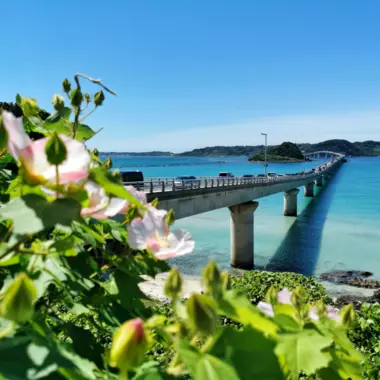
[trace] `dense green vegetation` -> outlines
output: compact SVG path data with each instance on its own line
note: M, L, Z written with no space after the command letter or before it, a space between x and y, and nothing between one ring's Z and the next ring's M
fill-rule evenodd
M278 146L274 148L270 148L267 153L267 162L296 162L303 161L304 157L300 149L294 144L290 142L285 142ZM249 158L249 161L265 161L265 153L259 153Z

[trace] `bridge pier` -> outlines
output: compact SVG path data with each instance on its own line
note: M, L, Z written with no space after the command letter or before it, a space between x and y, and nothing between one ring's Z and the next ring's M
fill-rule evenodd
M253 269L254 265L254 213L260 203L251 200L250 202L239 204L229 207L230 213L230 222L231 256L231 266L244 269Z
M314 197L314 182L309 182L311 183L307 183L304 187L304 196L309 197Z
M321 176L317 178L315 182L316 186L318 187L322 187L323 185L323 176Z
M297 196L300 190L296 188L288 191L284 192L284 215L287 216L297 216Z

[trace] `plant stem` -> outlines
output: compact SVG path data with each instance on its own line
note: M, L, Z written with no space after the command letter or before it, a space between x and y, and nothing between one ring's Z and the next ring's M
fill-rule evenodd
M55 168L56 170L56 187L57 185L56 193L56 197L58 200L59 194L59 190L58 192L59 186L59 168L57 164Z

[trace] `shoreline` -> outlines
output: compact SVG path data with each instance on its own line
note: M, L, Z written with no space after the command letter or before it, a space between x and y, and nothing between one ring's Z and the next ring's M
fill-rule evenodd
M378 289L372 289L364 288L343 284L339 284L318 279L318 281L325 289L328 296L332 298L334 302L337 302L340 297L348 297L354 301L361 301L366 298L372 297ZM158 274L154 279L148 276L142 276L146 280L140 284L139 283L140 288L143 292L147 296L160 301L167 302L168 298L164 294L164 285L169 272ZM183 291L181 297L184 298L188 298L194 292L199 293L202 291L201 278L200 276L185 275L181 273L183 280Z

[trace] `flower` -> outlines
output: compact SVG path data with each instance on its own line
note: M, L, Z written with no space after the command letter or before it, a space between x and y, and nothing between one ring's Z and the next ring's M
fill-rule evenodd
M124 371L138 366L143 361L145 352L149 347L149 337L145 330L143 322L140 318L137 318L126 322L117 329L114 335L110 352L110 365L113 367L117 367Z
M136 218L127 226L129 243L130 247L134 249L150 249L158 259L169 259L177 256L181 256L191 252L194 248L194 242L190 234L186 231L181 230L170 232L165 221L165 216L168 212L163 210L159 210L148 204L147 210L144 214L143 218Z
M292 293L288 288L284 288L279 292L277 296L278 300L279 303L292 305L291 299Z
M88 181L84 186L84 188L87 192L89 200L89 205L81 210L81 216L90 216L97 219L103 219L112 217L118 214L125 214L131 204L128 200L115 197L110 198L106 193L104 189L92 181ZM126 189L142 204L147 204L146 193L137 191L133 186L128 186Z
M21 118L17 118L10 112L3 111L2 115L5 128L8 134L8 151L13 157L21 163L30 178L39 182L45 182L53 184L57 183L56 174L56 166L50 164L47 159L45 152L45 148L49 138L44 138L32 142L23 127ZM67 158L62 164L58 166L59 180L59 184L64 184L73 183L88 178L88 168L91 161L91 157L83 143L72 139L64 135L59 135L60 139L64 142L67 152Z
M271 304L264 302L260 301L257 305L258 309L268 316L270 317L274 317L275 314L274 313L273 307Z
M326 310L326 317L337 322L340 322L340 316L336 309L330 305L327 305ZM316 321L320 319L318 314L316 306L312 306L309 312L309 318Z

